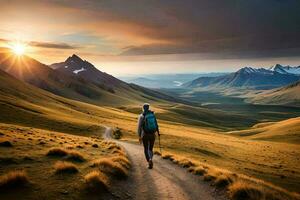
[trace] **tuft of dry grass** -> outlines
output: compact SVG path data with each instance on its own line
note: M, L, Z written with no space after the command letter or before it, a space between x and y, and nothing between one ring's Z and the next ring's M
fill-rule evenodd
M40 140L39 145L45 145L47 143L43 141L41 141Z
M80 152L73 150L69 151L68 152L67 159L70 160L76 161L79 162L84 162L86 160L84 156Z
M158 150L154 150L154 154L160 156L162 155Z
M257 186L251 185L248 183L240 181L238 181L229 186L229 190L230 198L234 200L243 200L247 199L252 200L258 200L263 199L264 195L262 188Z
M163 153L162 158L165 159L173 160L173 155L171 154L164 154Z
M77 173L78 171L77 167L73 163L67 162L57 161L59 162L56 162L54 166L55 170L56 175L57 174L68 173Z
M12 142L6 141L1 141L0 143L0 147L11 147L14 146L10 143Z
M194 167L192 173L194 173L196 175L202 176L203 175L207 172L206 171L202 166L196 166L198 167Z
M107 177L106 176L106 175L99 171L93 171L84 176L86 177L83 178L85 179L86 187L89 191L104 191L108 189L109 187L109 182Z
M215 180L214 181L215 186L219 188L224 188L228 186L232 183L233 183L233 179L228 175L222 174L218 176L217 176Z
M116 156L111 158L113 162L115 162L119 163L119 164L127 169L129 169L131 165L130 162L126 157L122 156Z
M119 146L115 143L112 143L108 145L107 149L116 149L121 150L121 147Z
M218 177L222 175L222 172L215 169L210 169L207 171L208 172L204 174L203 180L206 181L215 181L217 178Z
M62 157L66 157L66 159L79 162L84 162L85 160L84 156L80 152L73 150L68 150L61 148L52 148L47 152L47 156L53 156Z
M117 178L118 179L123 179L127 177L128 177L128 173L127 169L120 164L116 162L115 163L112 159L106 158L101 158L103 159L99 159L93 162L92 167L99 167L100 170L106 174L109 174Z
M62 148L52 148L47 152L47 156L52 156L63 157L67 155L68 155L68 151Z
M123 151L118 149L114 149L112 152L112 154L117 154L122 156L126 156L126 153Z
M21 170L15 170L17 171L12 171L0 177L0 189L11 189L19 187L24 186L29 183L29 180L27 175L25 171Z
M177 163L182 166L182 167L187 168L195 166L195 164L191 161L187 159L184 158L182 159L177 160Z

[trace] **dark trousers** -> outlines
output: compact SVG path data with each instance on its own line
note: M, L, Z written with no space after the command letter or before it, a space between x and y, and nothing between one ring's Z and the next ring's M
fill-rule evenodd
M145 154L146 159L148 162L151 158L152 161L153 154L153 150L155 139L155 134L147 134L145 133L143 137L144 154Z

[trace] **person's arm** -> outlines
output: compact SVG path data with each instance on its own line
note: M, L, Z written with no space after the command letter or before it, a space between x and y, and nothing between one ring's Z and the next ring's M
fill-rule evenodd
M141 114L138 118L137 135L138 133L139 140L141 144L142 127L143 119L143 117Z

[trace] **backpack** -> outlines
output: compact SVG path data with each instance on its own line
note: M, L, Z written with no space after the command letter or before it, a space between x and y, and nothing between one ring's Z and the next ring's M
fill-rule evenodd
M154 134L157 130L158 129L157 124L156 118L153 112L148 112L145 114L143 114L144 118L143 125L143 130L146 132L144 133L150 134Z

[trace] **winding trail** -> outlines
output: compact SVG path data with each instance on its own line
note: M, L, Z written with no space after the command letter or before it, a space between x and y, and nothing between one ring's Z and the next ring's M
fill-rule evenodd
M113 140L125 148L132 163L132 168L129 180L124 183L119 183L120 185L116 188L122 188L122 191L120 190L113 195L117 196L121 199L129 199L146 200L165 199L188 200L222 200L227 199L223 193L215 191L215 188L204 182L200 177L190 174L184 169L171 163L170 161L164 160L157 156L154 157L154 168L150 170L147 167L147 163L144 157L142 145L134 144ZM111 140L111 128L107 127L103 136L106 140Z

